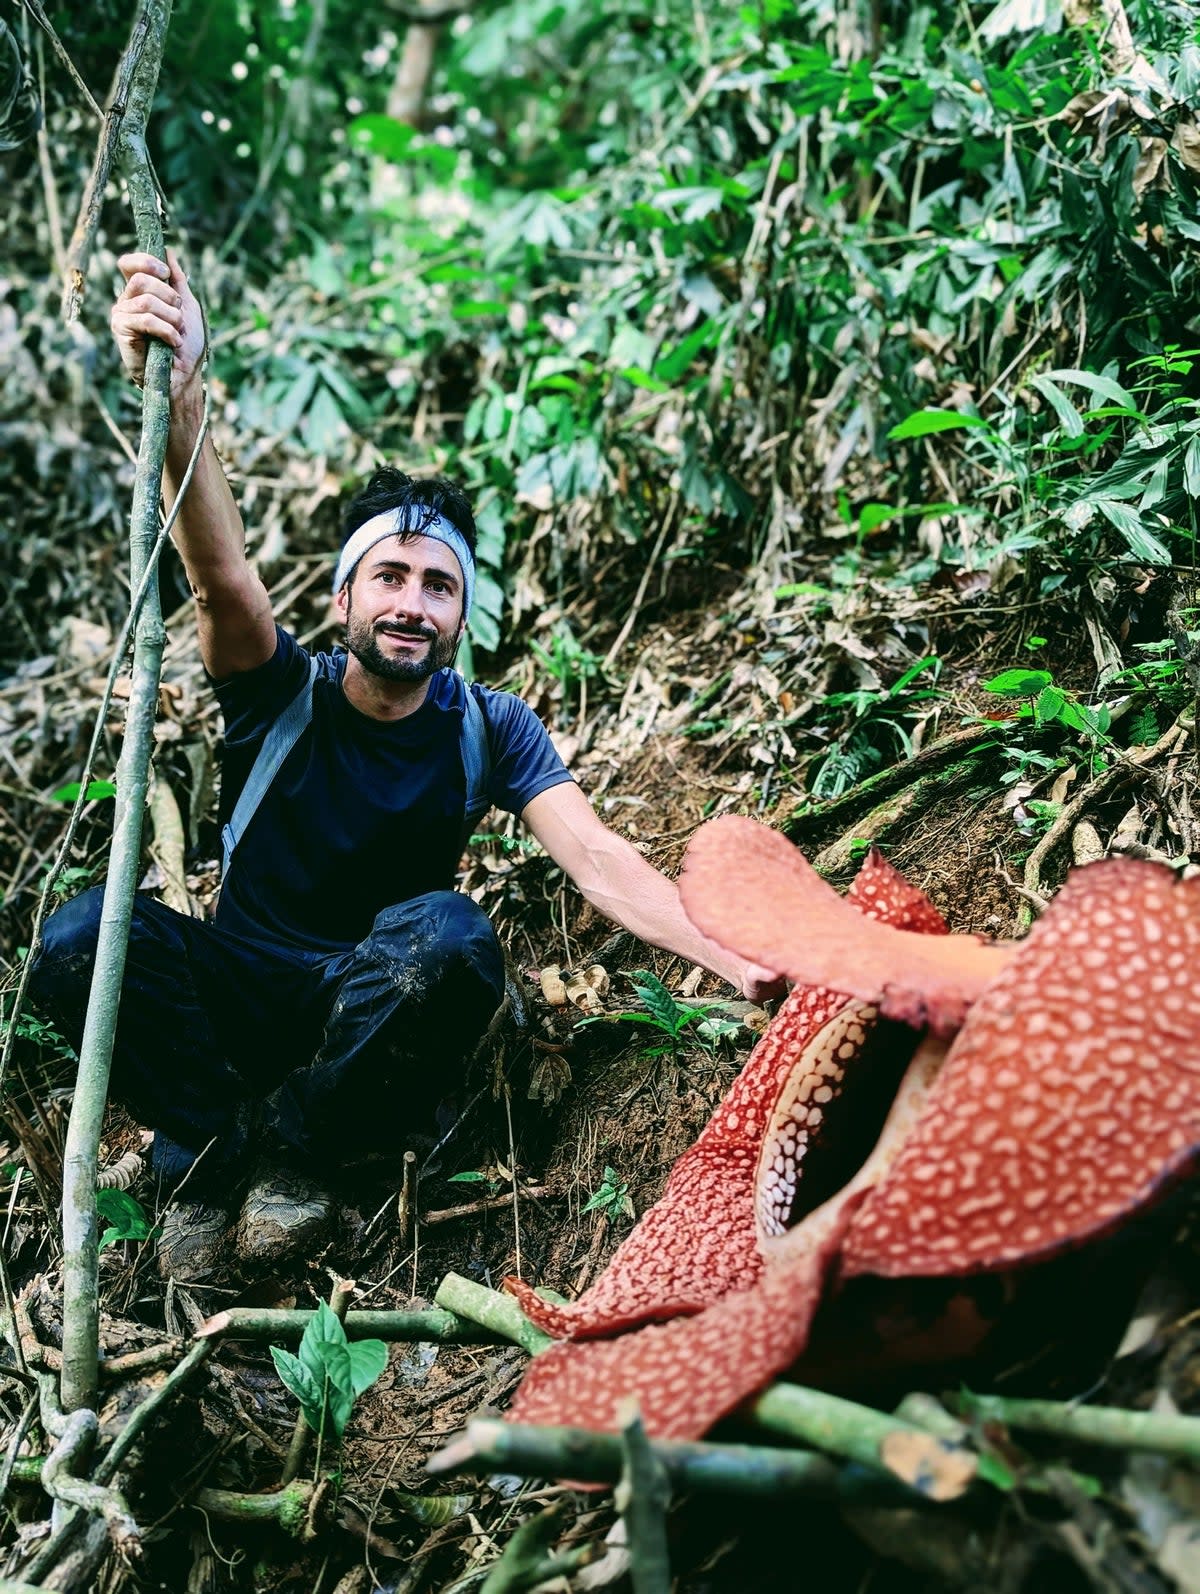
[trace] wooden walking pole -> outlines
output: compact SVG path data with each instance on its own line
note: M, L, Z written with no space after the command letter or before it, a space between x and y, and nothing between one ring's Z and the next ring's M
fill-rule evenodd
M135 629L130 698L116 781L114 829L93 974L65 1152L63 1192L64 1324L61 1400L67 1411L94 1406L97 1386L98 1342L96 1184L98 1152L139 862L143 814L165 636L156 580L152 575ZM125 112L117 133L140 249L162 258L165 249L156 192L146 148L146 126L155 94L172 0L143 0L127 51L138 51ZM149 342L143 396L142 432L130 520L130 588L137 590L156 541L170 411L171 348L154 338Z

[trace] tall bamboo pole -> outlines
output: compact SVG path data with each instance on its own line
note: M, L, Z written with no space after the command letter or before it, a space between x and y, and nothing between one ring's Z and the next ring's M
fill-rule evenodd
M68 1412L95 1404L98 1356L96 1181L99 1143L139 864L142 826L165 634L156 580L153 576L135 629L131 688L124 737L117 769L114 829L94 968L64 1160L63 1209L64 1269L64 1328L61 1400ZM121 157L130 193L139 249L162 258L164 250L161 220L146 147L146 128L156 88L172 0L144 0L130 40L143 40L121 132ZM138 587L155 543L169 422L172 352L166 344L152 339L146 360L141 439L130 520L131 589Z

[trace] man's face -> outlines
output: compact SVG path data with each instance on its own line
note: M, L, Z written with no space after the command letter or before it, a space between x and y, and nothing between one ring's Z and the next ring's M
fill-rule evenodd
M453 661L463 630L463 575L456 556L445 544L423 536L402 539L394 535L370 548L335 601L344 624L347 649L368 673L385 680L417 684Z

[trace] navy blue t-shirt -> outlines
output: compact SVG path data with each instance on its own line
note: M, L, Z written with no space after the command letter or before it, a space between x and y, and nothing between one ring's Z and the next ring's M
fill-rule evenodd
M249 937L324 951L345 948L364 939L381 909L432 890L453 888L467 790L459 745L467 685L458 673L445 668L432 675L426 700L416 712L396 722L379 722L355 709L342 692L340 658L318 653L311 723L292 749L240 840L220 897L215 921L223 928ZM299 692L308 675L309 655L291 635L277 626L277 652L263 665L213 684L226 722L220 813L227 822L271 723ZM538 717L517 696L472 685L487 728L491 765L487 793L495 805L517 814L539 793L571 778Z

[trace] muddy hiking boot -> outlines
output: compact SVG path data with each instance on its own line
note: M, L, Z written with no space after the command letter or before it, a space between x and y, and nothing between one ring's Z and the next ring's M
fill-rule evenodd
M169 1206L161 1222L157 1246L157 1266L162 1277L174 1279L182 1283L199 1283L209 1279L230 1256L230 1215L225 1209L208 1202L181 1200Z
M293 1170L275 1167L261 1169L243 1204L236 1235L237 1253L242 1263L274 1264L315 1248L325 1237L331 1225L332 1203L329 1194L308 1177Z

